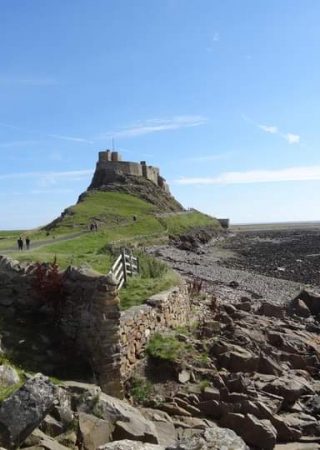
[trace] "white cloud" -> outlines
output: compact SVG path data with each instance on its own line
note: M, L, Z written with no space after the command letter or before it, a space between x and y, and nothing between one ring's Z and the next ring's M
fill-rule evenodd
M87 143L94 143L92 142L94 141L83 138L75 137L71 136L59 135L55 134L51 134L47 136L56 139L70 141L74 142Z
M282 136L290 143L288 144L298 144L300 141L300 136L296 134L288 133L285 135Z
M271 134L275 134L278 133L278 128L275 126L259 125L258 125L260 129L261 129L266 132Z
M295 133L285 133L281 131L278 127L274 125L270 125L260 124L256 122L247 116L243 114L242 113L242 117L245 121L254 125L262 130L267 133L277 135L281 137L286 140L289 144L299 144L301 139L300 135L299 135Z
M137 122L137 123L119 130L113 131L109 131L98 136L97 139L123 138L127 138L140 136L152 133L157 132L172 130L177 130L183 128L200 126L205 124L208 120L202 116L192 115L184 115L182 116L176 116L170 119L150 119L145 121Z
M278 182L297 181L303 181L320 180L320 166L303 166L301 167L294 167L275 170L256 170L240 172L224 172L216 177L192 178L183 178L173 181L177 184L184 185L203 185L226 184L237 184L260 183Z

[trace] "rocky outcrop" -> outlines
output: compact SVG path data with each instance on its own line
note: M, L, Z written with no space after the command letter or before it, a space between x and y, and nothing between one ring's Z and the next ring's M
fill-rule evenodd
M45 377L40 374L27 381L21 388L8 398L3 401L0 407L0 444L8 448L15 448L39 425L50 410L52 408L55 396L55 389L51 382Z

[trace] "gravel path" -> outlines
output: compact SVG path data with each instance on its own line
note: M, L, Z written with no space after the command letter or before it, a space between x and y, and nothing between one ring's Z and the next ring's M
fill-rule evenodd
M187 278L192 278L196 277L205 281L217 295L224 298L228 298L232 301L244 296L250 296L257 299L260 298L277 303L284 303L296 296L301 288L301 284L290 281L259 275L248 271L229 268L222 266L221 262L231 256L231 253L216 246L214 240L210 243L201 247L201 250L197 253L181 250L171 246L160 246L148 249L148 252L153 254L165 261L174 269Z

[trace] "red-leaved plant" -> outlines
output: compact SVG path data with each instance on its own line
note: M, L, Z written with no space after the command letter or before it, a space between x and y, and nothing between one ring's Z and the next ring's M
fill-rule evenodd
M35 265L33 284L33 289L37 298L40 300L41 304L48 306L49 312L51 310L55 321L58 322L61 317L63 302L64 302L63 287L63 275L59 270L56 257L55 257L52 263L41 263L37 262Z

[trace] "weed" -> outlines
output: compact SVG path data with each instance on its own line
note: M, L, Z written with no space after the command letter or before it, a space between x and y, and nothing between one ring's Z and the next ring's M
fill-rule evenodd
M130 393L135 402L139 403L143 403L149 400L150 400L152 389L152 384L148 381L145 379L141 377L134 377L131 381Z
M190 350L190 346L184 342L180 342L174 335L162 335L156 332L151 338L148 344L147 348L147 352L149 356L163 360L172 361L176 361L182 358L185 353Z
M199 387L202 393L205 389L205 388L209 387L211 384L209 380L205 379L204 379L199 382Z

